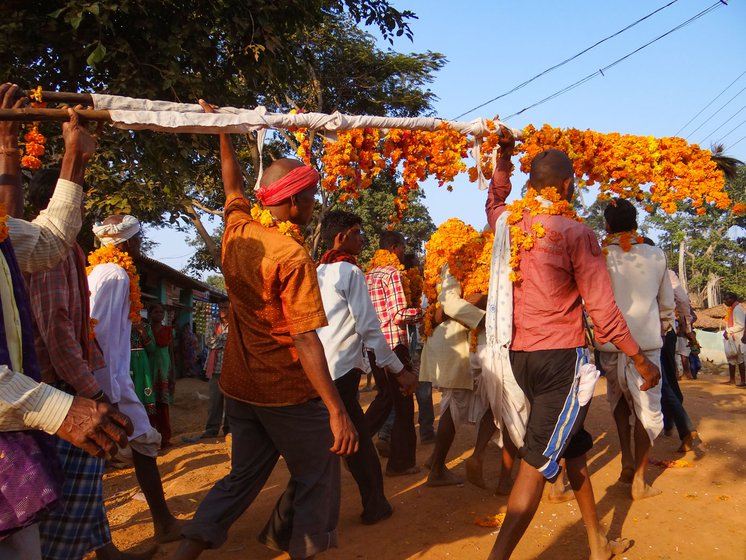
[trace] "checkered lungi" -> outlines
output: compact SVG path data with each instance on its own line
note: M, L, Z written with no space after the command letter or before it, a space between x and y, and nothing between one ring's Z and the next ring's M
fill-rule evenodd
M44 560L80 560L89 552L98 549L112 541L103 500L103 483L102 478L105 462L92 456L62 439L57 439L57 448L59 459L65 478L59 503L39 525L42 553Z

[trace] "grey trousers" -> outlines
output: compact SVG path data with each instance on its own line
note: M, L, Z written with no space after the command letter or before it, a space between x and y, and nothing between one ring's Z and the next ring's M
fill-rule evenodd
M5 560L42 560L38 523L17 531L10 536L0 541L0 559Z
M216 436L219 434L222 423L224 435L230 431L229 423L224 413L224 396L219 386L220 374L213 374L209 382L209 392L208 415L204 432L206 435Z
M182 532L184 537L206 543L209 548L218 548L226 541L228 529L247 509L259 493L269 477L280 455L284 458L291 476L287 488L277 503L270 519L259 537L260 542L273 549L288 552L292 559L307 558L337 545L337 528L340 504L340 458L329 451L333 443L328 411L319 398L297 405L278 407L255 406L226 397L226 410L233 438L231 472L215 484L200 505L193 519L186 524Z

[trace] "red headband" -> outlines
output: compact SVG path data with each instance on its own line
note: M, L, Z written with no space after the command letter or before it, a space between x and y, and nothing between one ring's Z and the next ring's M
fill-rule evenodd
M264 206L271 206L276 205L292 196L309 188L318 183L319 179L319 174L313 167L306 165L295 168L280 179L267 186L261 187L255 191L258 200Z

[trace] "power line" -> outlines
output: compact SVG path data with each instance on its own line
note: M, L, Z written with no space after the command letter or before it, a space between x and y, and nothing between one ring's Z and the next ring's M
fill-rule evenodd
M701 144L709 138L716 132L721 129L721 128L745 109L746 109L746 105L745 105L735 113L709 134L700 141L699 144Z
M686 136L687 139L696 132L700 129L716 115L729 104L744 91L746 91L746 86L743 88L732 97L716 111L706 119L696 128Z
M568 86L516 112L501 120L505 121L524 112L559 96L577 87L599 75L604 76L604 72L625 60L640 51L661 39L686 26L722 5L720 0L709 7L675 27L606 66Z
M717 144L721 144L724 139L744 124L746 124L746 120L744 120L731 130L723 136L718 139L716 143Z
M677 136L693 121L708 108L721 96L734 84L743 76L746 74L746 70L745 70L713 99L702 109L696 114L673 135Z
M744 136L741 138L733 144L732 145L728 147L728 149L732 149L733 148L738 144L745 139L746 139L746 136Z
M516 86L510 90L495 97L459 115L451 120L457 120L466 115L481 108L514 92L524 87L544 75L576 59L594 48L626 31L672 5L679 0L672 0L672 1L630 24L618 31L598 41L585 49L555 65L548 68L536 75Z

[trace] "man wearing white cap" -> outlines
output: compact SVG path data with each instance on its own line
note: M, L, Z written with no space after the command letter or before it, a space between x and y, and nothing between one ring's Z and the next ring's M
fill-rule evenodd
M106 366L93 372L98 384L112 403L131 419L134 427L130 442L136 475L151 511L153 518L156 542L163 543L177 540L180 535L181 524L170 512L166 503L156 460L161 438L156 429L151 426L145 408L137 397L130 373L130 337L132 328L143 329L139 317L140 301L131 301L130 280L137 281L137 277L130 259L140 255L140 225L138 219L128 215L112 215L101 224L93 226L93 231L105 249L96 252L89 256L89 261L92 266L89 270L90 303L91 317L96 321L95 332L105 358Z

